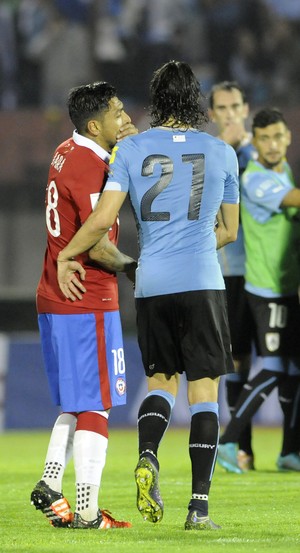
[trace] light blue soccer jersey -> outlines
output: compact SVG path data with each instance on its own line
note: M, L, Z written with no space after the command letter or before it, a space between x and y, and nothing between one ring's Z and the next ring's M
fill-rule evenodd
M222 271L223 276L243 276L245 273L245 259L244 236L242 225L240 223L236 242L228 244L219 250L218 251L218 256ZM253 145L248 138L248 142L244 143L236 150L237 158L238 158L239 172L240 179L250 159L256 159L257 153Z
M217 213L222 202L227 203L239 203L238 167L236 154L233 148L222 141L203 132L192 130L186 132L160 127L148 130L136 136L128 137L118 144L113 151L110 165L111 171L105 189L129 192L136 220L139 238L140 254L136 276L135 296L140 297L153 296L194 290L213 289L224 289L224 283L216 251L216 239L214 229Z

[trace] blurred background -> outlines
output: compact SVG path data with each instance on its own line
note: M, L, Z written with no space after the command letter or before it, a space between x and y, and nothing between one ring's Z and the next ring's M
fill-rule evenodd
M300 158L298 145L300 110L300 0L0 0L0 130L1 136L0 199L0 428L31 427L37 423L34 413L38 396L44 412L37 426L50 426L53 421L53 409L50 404L40 355L35 306L35 291L42 267L45 246L44 199L49 164L56 146L71 135L73 129L66 112L66 98L71 87L97 80L107 80L115 85L128 113L141 131L148 127L147 110L149 80L154 69L170 59L184 60L191 64L206 95L214 83L223 80L237 80L245 88L252 113L258 108L268 105L277 106L282 110L292 131L293 141L289 151L289 159L297 181L300 176ZM129 400L131 406L135 404L138 394L144 394L139 354L135 338L135 314L132 287L122 274L119 279L120 289L120 304L129 366L132 376L138 367L140 386L133 377ZM120 248L133 256L137 255L136 233L129 205L125 204L121 213L121 233ZM281 421L276 400L271 398L262 417L265 422L271 409L270 423ZM177 422L184 423L187 414L179 404ZM17 398L18 412L9 411ZM207 131L215 133L214 125L209 125ZM135 417L131 414L123 422ZM223 417L228 416L224 406Z

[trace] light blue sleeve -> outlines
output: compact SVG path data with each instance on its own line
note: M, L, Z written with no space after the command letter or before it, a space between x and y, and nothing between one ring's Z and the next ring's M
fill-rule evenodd
M224 190L223 203L230 203L235 204L239 203L239 174L238 159L235 150L231 146L226 144L226 150L225 150L227 166L227 173L225 182L224 186Z
M109 174L108 179L104 188L104 191L117 191L128 192L129 188L129 176L127 158L127 152L128 146L125 141L115 146L112 152L109 167Z
M284 173L281 179L279 175L266 174L262 172L256 172L254 173L249 173L243 176L242 182L243 192L250 201L258 206L260 206L272 213L278 213L282 210L280 206L283 199L286 195L293 187L286 177Z

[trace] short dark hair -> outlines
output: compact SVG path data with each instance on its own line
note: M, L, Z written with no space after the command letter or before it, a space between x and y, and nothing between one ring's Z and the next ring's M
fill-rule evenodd
M223 81L219 83L216 83L212 88L209 97L209 105L212 110L214 106L214 94L219 91L226 91L231 92L236 89L240 92L242 97L243 103L247 103L247 99L245 91L237 81Z
M172 117L175 122L173 127L187 126L199 129L208 121L207 110L205 104L205 99L200 88L200 84L191 68L187 63L172 60L165 64L154 72L152 78L150 85L150 103L149 110L151 119L150 124L154 127L165 124Z
M279 109L270 107L272 108L266 108L259 111L255 114L253 120L252 125L252 129L253 135L256 128L264 128L272 124L277 124L275 123L282 122L287 127L286 121L282 113Z
M81 85L70 90L67 103L70 119L79 133L85 132L88 121L103 111L109 110L109 100L116 96L116 91L115 87L106 82L96 82L91 84Z

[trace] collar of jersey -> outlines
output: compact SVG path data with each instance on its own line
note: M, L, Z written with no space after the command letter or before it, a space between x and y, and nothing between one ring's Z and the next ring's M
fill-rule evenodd
M186 128L180 127L174 127L166 125L162 125L155 127L151 127L151 129L157 129L170 131L175 132L180 132L185 133L189 131L198 132L198 129L191 127Z
M99 145L92 140L80 134L75 130L73 132L73 139L76 144L90 149L99 157L104 161L108 164L110 159L110 154Z

